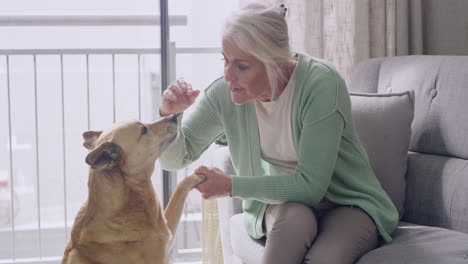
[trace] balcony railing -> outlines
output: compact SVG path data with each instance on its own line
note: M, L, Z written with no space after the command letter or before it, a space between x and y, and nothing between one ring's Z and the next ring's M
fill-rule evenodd
M0 26L6 26L10 27L15 26L55 26L65 27L74 26L160 26L160 16L151 14L127 15L118 15L96 14L91 15L87 14L64 14L56 15L32 14L22 15L19 14L15 15L0 15ZM186 16L169 16L169 24L172 26L183 26L187 25L187 20Z
M161 50L157 48L37 49L0 49L0 120L4 128L0 134L0 210L0 263L59 263L74 218L86 195L87 169L82 159L85 152L81 147L81 133L87 129L98 129L122 119L154 120L158 117L157 105L161 91L158 65ZM1 15L0 27L29 26L159 26L159 17L150 15L105 16L100 15ZM180 54L211 54L220 52L220 48L176 48L175 43L169 45L169 64L170 80L175 80L176 56ZM199 221L199 214L187 205L184 217L185 225ZM174 16L169 19L171 25L185 26L188 20L182 16ZM176 246L181 251L194 252L184 248L188 242L182 237ZM58 206L48 206L52 196ZM179 230L180 235L194 236ZM155 183L156 190L160 189L160 184Z

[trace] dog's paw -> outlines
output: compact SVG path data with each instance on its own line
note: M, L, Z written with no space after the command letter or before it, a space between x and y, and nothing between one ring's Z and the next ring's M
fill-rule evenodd
M189 177L195 177L193 178L197 181L197 185L204 182L206 180L206 176L197 174L194 174Z
M206 177L203 175L199 175L194 173L190 176L184 179L181 183L181 184L190 189L192 189L199 184L205 181Z

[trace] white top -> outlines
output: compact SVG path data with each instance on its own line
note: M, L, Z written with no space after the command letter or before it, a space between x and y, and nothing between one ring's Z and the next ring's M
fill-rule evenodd
M291 115L296 73L296 67L295 67L287 84L283 92L276 99L269 102L262 102L259 100L255 100L256 111L260 136L261 151L262 159L272 164L280 167L290 172L294 172L298 163L297 153L294 147Z
M261 149L261 155L263 160L274 165L287 172L294 173L298 164L298 160L297 153L294 147L292 125L292 102L294 91L296 75L296 67L295 67L288 82L284 91L276 99L269 102L262 102L259 100L255 100L256 112L258 121ZM336 206L324 197L314 208L319 211L333 208Z

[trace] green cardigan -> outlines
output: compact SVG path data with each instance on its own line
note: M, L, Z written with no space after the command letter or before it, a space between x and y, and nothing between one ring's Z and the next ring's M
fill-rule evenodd
M263 172L282 171L261 160L260 141L254 101L238 106L231 101L230 90L223 78L216 79L207 89L191 115L182 124L178 138L163 154L159 161L163 169L176 170L184 167L194 161L218 138L224 134L227 140L232 161L238 175L232 178L232 196L243 199L244 220L247 233L254 238L261 238L264 234L262 223L266 204L278 204L288 202L297 202L312 206L316 205L324 198L336 204L358 206L369 214L374 221L381 235L386 242L392 241L390 236L399 220L397 210L372 171L365 151L358 139L351 116L351 103L345 83L335 70L325 63L304 54L298 54L297 74L292 106L292 124L294 143L298 158L298 166L295 173L271 174Z

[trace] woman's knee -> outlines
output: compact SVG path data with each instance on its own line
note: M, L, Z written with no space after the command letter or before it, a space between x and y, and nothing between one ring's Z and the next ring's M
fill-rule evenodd
M274 219L269 228L270 228L269 232L276 232L280 231L286 233L290 236L305 236L311 243L317 234L317 220L313 209L303 204L299 203L286 203L279 205L275 205L274 212L272 212L274 215Z
M372 219L361 209L353 207L339 207L330 211L320 219L319 235L306 256L304 263L342 264L355 263L360 257L378 246L378 231Z

